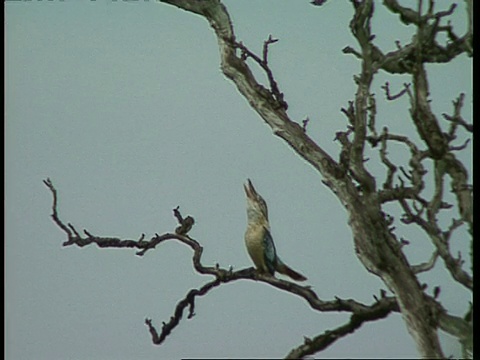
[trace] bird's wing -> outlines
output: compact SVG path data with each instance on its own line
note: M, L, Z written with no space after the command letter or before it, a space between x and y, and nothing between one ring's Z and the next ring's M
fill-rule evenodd
M265 227L264 230L265 230L263 242L264 242L264 252L265 262L268 268L270 273L273 275L275 271L276 267L277 258L276 251L272 236L271 235L269 230Z

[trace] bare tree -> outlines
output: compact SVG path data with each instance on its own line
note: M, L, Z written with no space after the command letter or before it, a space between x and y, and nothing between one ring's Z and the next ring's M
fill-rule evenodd
M49 178L44 182L53 194L53 221L68 235L64 245L137 248L140 256L167 240L177 240L193 250L193 266L198 273L211 275L213 279L197 289L191 289L177 305L173 315L158 331L149 318L145 320L154 344L160 345L179 323L186 310L189 318L194 315L196 298L223 284L241 279L259 281L305 299L314 311L351 312L350 321L307 340L288 353L287 358L300 358L321 351L368 322L384 318L393 312L400 312L422 358L445 358L437 335L440 329L456 337L462 345L464 357L473 357L473 311L470 303L463 318L451 315L437 299L439 288L435 288L432 297L426 291L416 275L431 270L439 257L453 280L473 292L473 276L471 270L466 270L461 255L453 256L448 243L455 230L466 224L473 245L473 191L466 168L454 154L466 148L470 137L461 145L452 145L459 130L473 133L473 125L463 118L461 112L464 102L463 93L454 101L452 114L442 114L444 121L442 125L430 104L426 64L447 63L460 54L472 55L473 17L473 0L466 0L467 31L460 37L446 19L456 10L456 4L445 10L437 11L433 0L424 5L420 0L416 8L403 7L395 0L384 0L382 5L404 24L416 28L415 35L408 44L395 43L397 47L387 53L376 46L371 28L375 4L373 0L351 0L353 11L350 29L357 42L356 48L347 45L342 51L358 58L362 69L355 77L357 89L353 99L342 111L350 123L345 130L337 132L335 138L342 148L337 161L307 134L308 117L301 123L292 120L287 113L287 102L276 81L268 62L269 46L278 40L270 36L264 43L262 54L258 55L236 39L228 11L219 0L160 0L165 3L204 17L213 29L218 41L222 71L236 86L240 93L277 136L317 170L323 182L336 196L347 212L356 254L367 270L380 278L394 295L388 297L383 290L371 305L348 299L321 300L310 287L258 273L252 268L237 270L203 266L201 260L203 247L187 234L194 224L193 217L183 217L177 207L173 212L179 224L174 233L156 234L149 239L126 240L94 235L85 230L82 236L71 223L65 224L57 213L57 192ZM407 95L410 105L409 116L421 141L417 142L405 135L391 133L386 126L379 130L376 117L376 100L370 88L374 78L380 71L389 74L406 74L412 78L398 93L393 95L388 82L383 87L387 102ZM429 261L411 266L403 251L403 246L408 243L394 227L397 221L420 228L431 241L435 249ZM379 186L375 177L365 164L365 148L378 149L380 162L385 166L385 182ZM402 144L410 155L407 168L393 163L386 152L390 143ZM459 215L446 227L438 221L437 216L443 209ZM261 85L250 70L253 63L265 72L269 85ZM397 203L403 214L399 220L384 209L388 203ZM444 183L449 178L455 204L445 202ZM424 191L426 182L434 188L433 195L428 198ZM433 166L433 174L427 177L426 165ZM312 1L313 5L320 6L326 1ZM470 253L473 264L473 249Z

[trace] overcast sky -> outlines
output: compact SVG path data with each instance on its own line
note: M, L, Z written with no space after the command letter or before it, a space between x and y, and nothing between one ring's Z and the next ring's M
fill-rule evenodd
M12 1L5 1L5 106L6 110L5 201L5 322L6 358L10 360L47 359L177 359L191 357L281 357L303 342L303 336L313 337L348 321L348 314L314 313L303 300L262 283L242 281L220 286L196 302L196 317L182 322L161 347L154 346L143 322L149 316L158 327L170 318L178 301L190 290L212 279L193 272L190 249L171 240L140 258L132 250L62 247L65 236L50 220L52 198L42 181L50 176L59 193L59 212L62 220L100 236L113 236L130 239L173 231L177 224L171 210L178 205L184 215L192 215L197 222L190 234L204 246L203 264L239 268L252 266L242 239L246 224L244 182L249 177L268 204L273 236L279 254L285 262L308 277L308 281L321 299L352 298L370 304L384 283L367 272L356 257L345 211L315 171L275 136L221 72L216 40L205 19L155 1ZM359 73L360 63L340 50L348 45L357 46L347 27L353 10L349 1L330 1L323 7L313 7L306 1L225 1L232 18L238 39L255 51L261 51L263 41L271 34L281 40L270 48L270 64L289 105L289 116L298 121L310 117L308 133L336 159L340 148L333 140L336 131L345 129L347 122L341 111L355 95L353 75ZM398 313L384 320L367 324L317 356L321 357L417 357L416 349ZM464 116L471 121L472 62L463 55L448 65L429 66L432 104L437 114L453 111L451 102L462 92L466 93ZM371 89L377 96L379 129L386 124L393 133L412 134L407 99L386 103L381 87L387 79L397 91L409 77L379 75ZM455 315L463 315L472 296L452 281L440 261L431 273L420 276L423 281L442 286L440 301ZM372 26L379 46L393 51L397 39L404 43L411 38L413 29L400 25L397 17L384 11L379 1ZM422 233L400 225L397 232L412 242L405 250L412 264L428 260L433 248ZM461 231L452 241L453 251L463 250L468 263L468 237ZM459 347L450 337L441 335L446 355L459 355ZM453 22L462 34L466 25L462 3L454 14ZM378 175L377 183L383 183L383 168L374 164L375 152L371 152L370 169ZM392 160L406 161L402 148L391 149ZM472 158L471 147L459 156L470 169ZM448 224L454 214L447 214L443 218Z

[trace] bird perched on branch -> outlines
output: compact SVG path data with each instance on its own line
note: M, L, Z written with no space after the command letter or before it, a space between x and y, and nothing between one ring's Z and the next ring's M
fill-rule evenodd
M268 212L265 200L258 194L253 186L249 178L244 186L247 199L247 229L245 233L245 241L248 252L253 261L259 273L267 273L273 276L276 271L298 281L303 281L307 279L306 277L292 269L282 262L277 255L273 239L270 233L270 229L268 219Z

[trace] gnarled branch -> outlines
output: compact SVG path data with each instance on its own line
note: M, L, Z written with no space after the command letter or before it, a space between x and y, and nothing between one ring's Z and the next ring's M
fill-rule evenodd
M142 256L148 251L154 249L160 244L167 240L176 240L190 247L193 251L192 263L196 271L200 274L206 274L216 277L197 289L191 289L183 299L178 302L173 315L168 322L163 322L159 333L150 318L145 319L145 323L152 337L152 342L156 345L160 345L171 333L173 329L179 325L185 311L188 307L188 319L192 318L195 314L195 299L206 294L223 283L227 283L238 280L260 281L304 299L313 310L324 312L351 312L354 317L363 320L355 323L355 328L360 327L364 321L371 321L376 319L381 313L383 318L392 312L399 312L395 297L383 297L371 305L366 305L351 299L344 299L336 298L330 301L321 300L315 292L308 286L303 286L265 274L258 273L252 267L235 271L231 268L223 269L217 264L212 267L204 266L201 262L203 248L198 241L186 235L175 233L156 234L150 240L146 241L143 233L138 240L124 240L117 238L96 236L84 229L85 237L80 236L77 230L69 223L70 229L63 223L58 214L58 197L57 192L51 180L47 179L43 182L53 194L52 217L56 225L64 231L68 238L62 246L76 245L82 247L93 244L103 248L133 248L142 249L135 254ZM189 216L184 218L177 207L172 211L180 224L179 228L184 229L186 225L190 223ZM352 331L343 333L343 337Z

